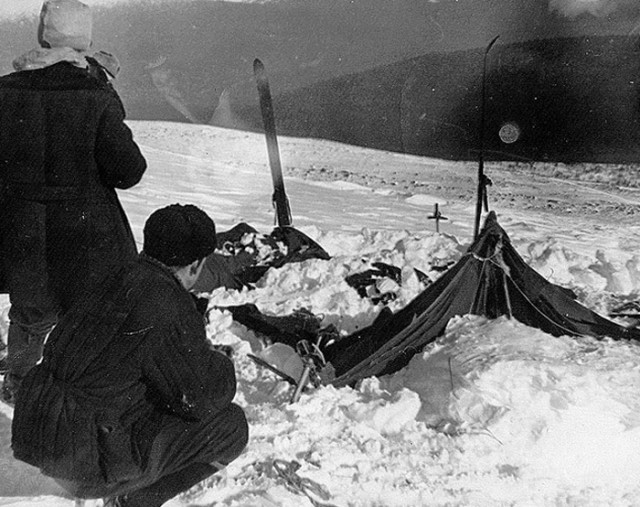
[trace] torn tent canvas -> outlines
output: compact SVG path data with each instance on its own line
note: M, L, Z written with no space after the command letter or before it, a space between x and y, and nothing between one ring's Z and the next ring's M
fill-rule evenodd
M498 224L495 213L490 212L481 233L460 260L404 308L396 313L383 312L372 325L344 338L324 352L333 370L326 382L336 386L350 385L363 378L390 374L406 366L413 356L444 333L447 324L453 316L472 314L493 318L504 316L512 317L529 326L538 328L554 336L575 336L586 335L598 338L627 339L640 341L640 330L623 327L597 314L577 302L572 291L551 283L526 264L511 244L506 232Z
M210 292L219 287L240 290L244 287L256 282L272 267L280 267L288 263L299 262L313 258L326 260L330 258L327 252L316 242L300 231L292 227L277 227L268 235L261 234L253 227L245 223L239 223L231 229L217 234L218 250L207 257L198 279L192 290L196 292Z
M262 313L255 304L248 303L234 306L217 307L218 309L230 312L234 320L266 338L269 343L281 343L291 346L294 350L300 340L306 340L315 344L322 332L320 325L321 319L305 309L296 310L292 314L284 316L272 316Z

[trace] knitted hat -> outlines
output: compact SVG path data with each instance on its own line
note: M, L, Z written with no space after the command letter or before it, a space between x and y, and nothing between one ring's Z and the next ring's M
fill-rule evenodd
M38 41L42 47L70 47L79 51L85 51L90 48L92 41L92 19L90 7L77 0L46 0L42 7L38 29Z
M158 260L167 266L178 267L186 266L197 260L204 258L214 251L216 247L216 233L214 223L206 213L194 205L187 205L173 204L152 213L145 223L143 234L144 238L143 250L145 254Z

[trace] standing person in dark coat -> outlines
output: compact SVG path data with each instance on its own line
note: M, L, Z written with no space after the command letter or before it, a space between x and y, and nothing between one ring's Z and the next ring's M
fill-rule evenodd
M216 246L214 222L196 206L175 204L155 211L145 223L143 251L138 260L111 274L97 291L74 306L55 327L46 343L42 362L35 366L25 378L17 397L12 428L12 446L15 457L41 469L43 473L54 478L73 496L87 498L109 497L104 505L126 507L156 507L214 473L237 457L246 445L249 434L243 410L232 402L237 388L233 363L226 355L213 349L206 337L204 318L197 310L194 299L188 291L197 279L205 258Z
M2 292L9 292L11 305L8 344L8 370L3 383L3 397L11 402L22 378L40 358L44 341L59 317L84 290L92 290L107 273L138 254L130 227L115 190L129 188L138 183L146 169L146 162L124 121L124 108L108 80L97 78L86 58L91 42L92 23L89 7L76 0L48 0L43 4L38 31L39 46L14 60L15 73L0 77L0 204L0 278Z

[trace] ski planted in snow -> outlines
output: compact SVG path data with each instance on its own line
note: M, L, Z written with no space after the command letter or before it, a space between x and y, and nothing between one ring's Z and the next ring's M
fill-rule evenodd
M480 231L480 222L483 205L486 212L489 211L487 191L487 186L491 186L491 181L484 173L484 151L486 92L486 82L487 60L488 55L491 49L499 37L499 35L493 38L485 48L482 72L481 93L480 116L479 141L480 142L479 151L478 169L476 210L474 228L474 241L478 238Z
M277 225L280 227L292 226L292 217L289 202L286 194L282 172L277 137L274 111L268 78L264 65L259 59L255 59L253 64L254 76L259 94L260 108L265 130L268 154L272 177L274 190L272 199L276 212Z

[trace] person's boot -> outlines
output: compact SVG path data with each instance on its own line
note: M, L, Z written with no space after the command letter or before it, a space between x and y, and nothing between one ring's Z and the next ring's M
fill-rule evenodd
M15 401L18 390L22 381L22 378L10 373L6 373L2 386L1 394L4 402L11 405L15 405Z
M7 384L6 380L2 383L1 394L2 400L6 403L10 405L14 405L15 403L15 399L14 395L11 390Z
M0 374L5 375L8 370L8 360L6 355L2 357L0 357Z
M126 502L126 495L124 496L118 496L106 498L103 501L103 507L124 507L127 505Z
M167 501L214 474L220 469L216 466L202 463L194 463L180 471L161 478L155 483L145 488L131 492L124 496L116 497L115 500L122 503L104 504L113 507L160 507Z

